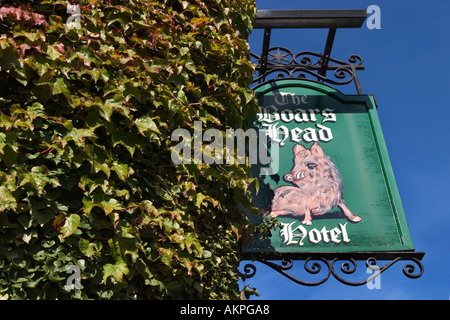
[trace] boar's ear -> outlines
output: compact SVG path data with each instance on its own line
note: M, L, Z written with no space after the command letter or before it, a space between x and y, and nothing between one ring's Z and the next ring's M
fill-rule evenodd
M303 145L297 144L296 144L293 149L293 151L294 155L302 151L306 150L306 149Z
M312 154L318 156L324 156L323 150L322 149L318 143L316 142L315 142L310 149Z

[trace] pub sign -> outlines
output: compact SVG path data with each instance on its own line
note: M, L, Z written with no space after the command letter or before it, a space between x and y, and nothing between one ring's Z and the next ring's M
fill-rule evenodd
M260 110L252 124L255 129L264 132L270 142L267 147L272 161L267 165L259 163L252 165L252 174L259 179L259 190L253 194L253 202L259 210L260 215L249 214L250 222L257 223L266 215L276 217L280 223L269 238L258 239L244 249L245 254L264 253L345 252L390 251L413 251L414 249L377 114L375 97L368 95L346 95L326 85L308 80L285 79L268 82L255 90L258 99Z

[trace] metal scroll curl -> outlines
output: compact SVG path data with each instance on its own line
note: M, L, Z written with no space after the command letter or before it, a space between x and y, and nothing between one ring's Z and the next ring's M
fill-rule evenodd
M358 261L352 258L335 258L330 260L323 257L309 257L304 260L304 270L311 275L320 275L319 279L315 281L307 281L299 279L288 272L294 267L294 260L289 258L283 258L280 265L262 258L255 261L262 263L283 275L295 283L306 286L317 286L323 284L329 279L331 275L337 280L345 285L354 286L361 286L369 283L399 261L407 262L403 268L403 274L409 278L416 279L422 276L424 269L422 262L419 259L412 257L406 260L405 257L398 257L388 262L383 265L379 266L376 258L370 257L365 260L365 264L366 270L370 270L374 273L360 281L356 281L352 279L346 279L345 276L351 275L355 274L358 269ZM244 266L244 274L240 274L243 280L254 277L258 268L253 264L249 263ZM414 264L408 262L410 259ZM416 267L420 270L417 272Z
M286 271L291 269L294 265L294 261L291 259L282 259L280 265L264 259L258 259L257 261L262 263L270 267L284 276L296 283L301 285L308 286L317 286L327 281L331 273L331 267L330 263L326 259L320 258L319 259L313 258L307 258L304 263L304 269L310 274L319 274L322 269L322 265L325 265L327 269L326 275L321 277L318 281L310 282L301 280L295 277ZM252 270L251 274L247 273L241 276L244 280L253 277L256 273L256 267L252 264L246 264L244 268L245 272ZM318 262L321 260L322 264Z
M358 93L361 94L361 90L356 71L364 69L361 56L354 54L349 56L348 61L343 61L330 57L326 57L320 53L309 51L303 51L295 54L290 50L286 48L277 46L269 49L265 54L261 56L251 53L252 61L257 72L253 81L254 84L261 84L265 82L270 78L274 77L275 79L286 78L308 79L324 83L335 85L346 85L354 82L356 86ZM321 72L322 68L325 68L325 72ZM327 70L331 72L327 75Z
M406 264L403 268L403 273L408 277L414 279L420 278L424 272L424 268L423 265L419 259L415 258L411 258L411 262L412 260L419 268L419 273L415 274L414 273L416 269L416 267L412 264Z
M268 77L272 74L275 74L275 79L295 78L302 79L312 79L316 81L337 85L343 85L348 84L354 81L355 76L355 72L349 67L343 66L335 69L333 75L334 75L334 79L320 75L313 70L304 67L288 68L277 66L269 69L264 75L264 77ZM263 76L256 78L256 80L262 78Z

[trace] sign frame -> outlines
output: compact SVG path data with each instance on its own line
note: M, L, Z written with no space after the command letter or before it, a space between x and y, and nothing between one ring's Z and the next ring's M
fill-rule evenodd
M260 102L261 98L275 91L296 87L312 90L319 92L346 105L356 105L364 107L367 111L367 115L369 120L382 170L383 176L385 181L400 237L401 244L390 246L353 248L341 247L337 250L329 250L324 249L316 250L312 249L306 250L300 250L266 251L256 248L243 248L242 256L243 260L248 259L264 259L269 260L292 259L302 259L306 257L316 256L332 258L333 257L356 257L360 259L372 257L384 258L399 257L403 260L412 257L421 259L425 253L415 251L398 189L377 112L377 103L373 95L346 95L335 89L325 84L309 80L295 79L275 79L262 84L255 89L256 96Z
M416 279L422 276L424 269L422 262L425 253L415 251L390 160L377 112L377 103L374 95L346 95L327 85L315 81L295 79L271 80L260 85L255 88L258 101L268 93L288 87L298 86L319 91L326 95L343 103L363 106L367 110L367 114L375 141L376 148L382 169L382 173L385 181L400 237L401 244L389 247L367 248L355 248L330 251L324 250L265 251L260 249L250 250L251 246L242 248L241 260L248 260L257 261L266 265L299 285L308 286L318 286L327 281L332 276L341 283L351 286L359 286L368 284L390 267L400 261L413 261L404 263L403 273L407 278ZM315 281L307 281L297 278L288 272L294 267L294 261L304 261L304 268L306 272L320 278ZM354 274L358 269L357 260L365 260L366 273L374 273L370 277L365 276L362 280L348 279L348 275ZM246 263L241 277L244 281L256 275L256 266L252 263ZM380 266L378 260L387 261ZM281 259L281 264L273 262ZM316 275L321 271L321 276Z

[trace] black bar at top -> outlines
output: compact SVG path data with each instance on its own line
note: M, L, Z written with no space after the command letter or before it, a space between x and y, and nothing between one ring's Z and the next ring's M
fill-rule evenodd
M253 24L253 28L360 28L368 15L366 9L351 9L349 10L258 10Z

